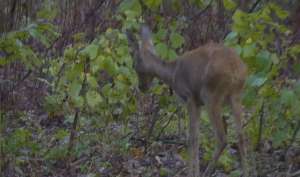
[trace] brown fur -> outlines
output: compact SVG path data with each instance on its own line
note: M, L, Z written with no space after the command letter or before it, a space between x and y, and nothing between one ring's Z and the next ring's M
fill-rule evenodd
M244 141L241 122L242 118L242 114L241 95L247 72L246 66L237 55L234 50L224 46L222 44L210 43L188 52L179 57L175 60L170 62L166 62L159 58L153 51L154 47L152 45L149 28L143 27L141 35L142 45L137 48L137 42L132 34L128 34L129 43L133 48L132 52L136 63L135 68L138 74L139 80L139 86L143 91L148 88L153 77L156 77L162 80L174 90L176 94L186 102L188 111L190 116L189 137L189 149L190 154L189 167L189 176L194 177L199 177L199 123L200 107L205 104L216 135L218 145L213 155L213 158L204 172L203 176L208 177L210 173L219 157L222 153L226 145L225 127L221 115L223 103L225 102L230 104L234 115L239 142L239 147L243 166L244 168L245 152ZM245 177L247 172L244 169Z

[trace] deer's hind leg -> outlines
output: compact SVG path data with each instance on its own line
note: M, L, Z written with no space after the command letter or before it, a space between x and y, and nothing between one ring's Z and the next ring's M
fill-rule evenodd
M200 108L193 99L189 99L188 102L187 108L189 113L190 118L189 127L189 139L188 137L189 159L188 165L189 167L188 172L189 177L199 177L200 175L199 156L199 127L200 129L199 124Z
M206 105L210 120L211 121L217 142L217 146L214 151L212 159L208 164L208 165L203 175L203 177L209 177L217 161L224 150L226 146L227 142L226 137L226 133L224 123L221 116L222 108L223 103L225 94L220 92L215 92L217 93L212 93L208 95Z
M238 145L240 153L241 161L244 174L243 176L247 177L249 175L249 171L247 165L247 158L246 154L247 150L246 149L244 136L242 124L242 113L243 113L242 109L241 98L241 94L239 93L235 93L230 96L230 102L234 117L235 123L235 127L238 138Z

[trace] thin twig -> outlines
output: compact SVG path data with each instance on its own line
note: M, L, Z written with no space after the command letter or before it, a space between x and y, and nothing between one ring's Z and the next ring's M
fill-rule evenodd
M183 168L174 175L174 177L177 177L188 168L186 167Z
M193 20L199 17L203 14L211 7L213 0L211 0L207 6L205 8L195 15L189 18L189 20L193 21L194 22Z
M17 88L31 75L32 71L33 70L28 70L26 74L15 84L14 84L10 90L10 92L12 92ZM0 94L3 95L3 99L2 97L1 100L6 100L8 96L11 96L8 94Z
M256 150L259 150L261 145L262 129L263 129L264 119L264 110L265 104L264 100L263 100L260 111L259 122L259 129L258 136L256 144Z
M291 177L290 173L292 169L292 163L291 166L290 164L286 173L286 177Z
M289 150L295 141L298 133L300 129L300 120L298 120L298 122L294 132L293 133L292 138L290 142L285 151L285 158Z
M296 171L295 173L291 174L290 173L290 177L299 176L300 174L300 170Z
M174 115L178 112L179 108L177 107L176 109L171 115L167 123L163 126L158 135L156 138L156 139L160 139L159 138L163 132L165 128L169 125L171 121L175 116Z
M248 13L252 13L256 8L261 1L262 0L257 0L252 6L249 10Z
M75 136L77 125L79 121L79 116L80 110L81 109L77 108L74 116L74 120L72 126L72 128L70 134L68 148L68 156L70 156L74 143Z
M150 117L154 117L150 119L152 120L151 123L148 133L147 138L147 139L151 139L150 138L152 134L157 121L158 121L158 119L159 115L158 117L159 110L155 110L160 108L156 107L154 111L154 112L153 116ZM152 105L155 104L154 101L154 99L152 99Z
M71 160L71 153L74 143L75 139L75 135L77 126L79 123L79 115L81 111L80 108L75 108L75 112L74 119L72 126L72 128L70 134L69 142L68 147L68 152L69 160ZM89 59L86 59L84 67L84 80L83 80L81 89L79 95L81 96L85 96L86 92L86 87L88 67ZM84 106L86 105L85 103Z

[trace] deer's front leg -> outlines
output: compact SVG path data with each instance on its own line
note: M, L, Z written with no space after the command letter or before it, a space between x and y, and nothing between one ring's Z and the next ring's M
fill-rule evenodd
M199 119L200 111L200 107L196 105L195 101L191 99L189 100L188 101L188 110L190 118L189 127L188 150L189 148L189 160L188 164L189 170L188 168L189 177L199 177L200 172L199 165Z

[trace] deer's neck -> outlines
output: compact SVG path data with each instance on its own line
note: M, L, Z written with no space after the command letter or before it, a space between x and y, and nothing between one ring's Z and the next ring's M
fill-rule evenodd
M174 74L176 69L176 60L171 62L167 62L163 60L158 57L153 57L152 61L150 65L149 69L151 73L152 74L156 77L160 79L166 84L172 87L174 78Z

